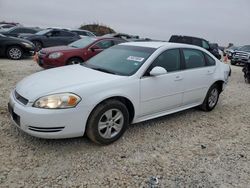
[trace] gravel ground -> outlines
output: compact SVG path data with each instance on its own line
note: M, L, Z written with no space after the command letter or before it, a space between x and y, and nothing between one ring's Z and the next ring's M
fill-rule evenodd
M221 96L218 105L213 111L208 113L193 109L134 125L130 126L122 138L110 146L99 146L92 143L86 138L80 138L57 140L45 140L32 137L20 131L12 125L7 112L7 104L10 91L18 81L30 74L41 70L36 64L29 59L18 61L11 61L1 58L0 63L0 178L0 187L149 187L149 179L153 176L159 178L159 187L250 187L250 85L244 82L241 67L232 66L232 76L228 86Z

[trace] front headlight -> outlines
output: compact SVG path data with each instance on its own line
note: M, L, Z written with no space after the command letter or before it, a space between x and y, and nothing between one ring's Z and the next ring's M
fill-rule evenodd
M60 52L53 52L55 53L51 53L49 56L50 59L56 59L62 56L64 54Z
M33 105L33 107L49 109L59 109L72 108L76 106L81 100L81 98L75 94L71 93L61 93L59 94L55 94L42 97L35 101L35 102Z
M33 46L30 44L25 42L21 42L24 46L28 48L32 48Z

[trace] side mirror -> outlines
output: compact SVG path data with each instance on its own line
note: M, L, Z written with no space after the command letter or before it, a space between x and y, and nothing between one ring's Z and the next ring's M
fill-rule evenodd
M93 46L89 49L93 52L97 50L99 49L101 49L97 46Z
M150 76L155 76L162 75L167 73L167 70L162 67L158 66L154 67L150 72Z

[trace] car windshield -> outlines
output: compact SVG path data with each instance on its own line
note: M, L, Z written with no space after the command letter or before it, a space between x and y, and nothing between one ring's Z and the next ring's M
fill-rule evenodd
M96 38L88 37L83 37L85 38L76 41L68 45L71 47L78 48L84 48L89 45L93 43L95 40L96 42Z
M16 29L16 27L13 27L9 28L3 28L4 32L10 32Z
M44 29L46 30L42 30L34 34L39 35L43 35L51 31L50 29Z
M124 45L117 45L104 51L87 61L86 66L84 63L83 65L94 69L97 70L113 74L128 76L133 75L142 65L150 56L156 49L154 48L143 47Z
M250 52L250 45L246 45L246 46L241 47L239 50Z

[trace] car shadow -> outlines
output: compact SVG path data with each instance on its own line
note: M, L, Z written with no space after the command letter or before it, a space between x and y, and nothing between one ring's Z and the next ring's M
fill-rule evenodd
M88 148L95 148L97 149L101 147L106 147L103 145L99 145L94 143L85 135L81 137L72 138L58 139L47 139L39 138L31 136L26 133L23 132L17 128L13 126L12 127L17 130L15 132L16 136L18 136L19 144L24 142L25 145L28 144L32 147L32 146L35 147L39 146L39 150L44 148L53 150L56 148L66 149L67 148L74 148L75 151L79 149ZM162 126L163 122L167 128L165 129L176 127L178 130L178 126L173 126L173 121L178 120L178 118L185 118L191 114L196 113L201 113L201 111L194 108L190 109L189 109L164 116L142 122L129 125L126 132L125 131L125 136L127 137L131 137L131 135L126 135L127 134L133 133L140 134L140 130L146 127L150 127L149 128L161 126ZM112 143L113 147L118 147L121 143L123 146L123 143L127 141L121 139L123 138L119 138L116 142Z

